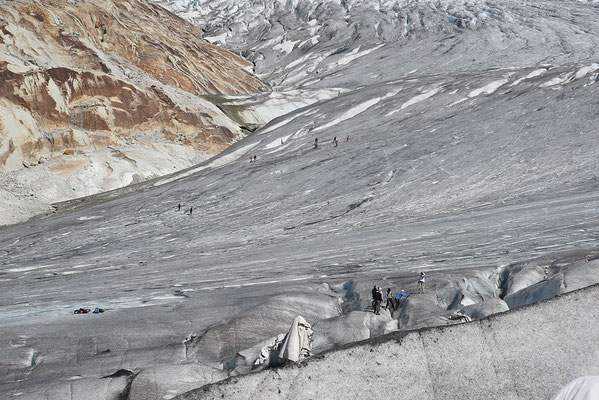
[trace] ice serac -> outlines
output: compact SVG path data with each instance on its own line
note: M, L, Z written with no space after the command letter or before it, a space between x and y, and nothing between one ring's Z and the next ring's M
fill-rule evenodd
M599 313L595 305L599 298L599 286L596 285L508 313L503 313L461 325L423 329L406 333L400 332L330 351L298 365L242 376L180 395L176 400L193 400L219 398L254 399L269 399L273 398L302 399L321 398L336 399L359 398L373 397L382 398L398 393L407 398L432 399L446 398L529 399L550 398L564 385L576 377L595 374L599 367L599 346L596 340L596 323ZM584 352L580 348L581 343L585 343Z
M243 136L239 124L229 119L213 104L200 96L219 94L235 95L259 92L266 87L246 69L250 64L241 58L204 40L200 29L153 3L135 0L65 2L56 0L25 1L3 2L0 8L0 173L0 207L8 214L23 214L18 207L29 202L44 204L112 189L187 167L223 150ZM14 180L28 183L22 188L10 184Z
M586 18L579 10L586 6L572 6L579 9L571 13L570 6L559 3L518 1L517 4L482 0L475 2L396 0L346 0L342 1L300 0L231 1L227 0L155 0L155 2L192 21L204 29L206 39L243 55L254 63L256 73L275 86L287 87L292 86L317 85L324 75L337 73L336 80L351 81L354 86L363 85L369 81L385 79L381 62L388 63L389 59L380 55L379 48L393 47L394 56L401 61L396 74L428 70L439 72L460 69L465 62L475 69L483 69L489 66L488 59L493 59L494 65L508 67L530 65L540 62L561 63L589 57L593 50L589 43L571 39ZM379 55L362 74L340 73L359 60L366 58L372 54ZM492 92L507 82L502 78L471 89L472 95ZM594 67L589 66L577 73L581 76L590 72ZM409 41L418 42L417 51L411 51ZM434 62L428 60L429 51L435 55ZM489 40L480 40L484 35Z
M264 302L249 309L220 325L215 326L193 335L186 343L186 357L191 360L216 362L233 357L238 352L247 349L265 339L288 331L290 323L300 314L309 322L341 315L341 311L337 299L329 294L320 293L273 295Z

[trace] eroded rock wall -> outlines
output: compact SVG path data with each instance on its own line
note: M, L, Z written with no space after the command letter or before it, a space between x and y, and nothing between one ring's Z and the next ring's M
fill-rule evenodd
M45 196L27 200L48 203L108 190L190 166L220 152L243 136L239 123L232 121L202 95L238 95L258 92L265 89L264 85L248 71L252 65L236 55L210 44L202 39L202 30L154 4L136 0L98 1L73 1L45 0L40 2L20 1L1 2L0 13L0 173L10 173L33 167L27 177L3 175L0 181L0 207L17 214L26 201L19 201L23 194L6 182L32 180L38 183L27 187L24 191L47 192ZM105 167L89 170L94 162ZM79 176L69 183L71 176Z

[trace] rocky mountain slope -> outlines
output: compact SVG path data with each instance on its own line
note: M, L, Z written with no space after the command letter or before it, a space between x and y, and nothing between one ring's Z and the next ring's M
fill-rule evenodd
M266 88L251 72L251 64L223 49L205 42L200 29L158 6L142 1L24 1L2 1L0 9L0 173L0 204L5 215L0 222L11 223L30 216L29 210L48 207L49 203L108 190L187 167L218 153L243 136L238 122L232 121L202 95L255 93Z

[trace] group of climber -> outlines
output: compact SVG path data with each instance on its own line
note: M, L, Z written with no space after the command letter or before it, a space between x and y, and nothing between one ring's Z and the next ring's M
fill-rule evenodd
M336 136L335 136L332 141L334 147L337 147L339 142ZM318 147L319 141L318 143L318 138L315 138L315 140L313 146L314 149L317 149ZM349 142L349 135L347 135L345 142Z
M186 214L190 216L192 216L193 212L193 208L194 207L190 206L189 210L183 212ZM181 212L181 203L179 203L177 208L179 212L180 210Z
M336 136L335 136L332 141L334 147L338 147L339 141ZM250 155L250 163L258 161L257 160L257 156L255 155ZM319 144L318 138L315 138L313 146L314 149L317 149ZM345 142L349 142L351 136L347 135L345 141ZM284 144L284 141L281 137L281 145Z
M401 303L401 299L409 297L409 295L402 289L398 294L394 296L390 288L388 288L385 296L386 300L386 304L383 308L392 312L399 308ZM383 295L383 290L380 286L375 285L372 290L372 304L375 315L380 315L381 306L384 300ZM418 281L418 294L424 294L425 278L426 274L424 272L420 272L420 275Z

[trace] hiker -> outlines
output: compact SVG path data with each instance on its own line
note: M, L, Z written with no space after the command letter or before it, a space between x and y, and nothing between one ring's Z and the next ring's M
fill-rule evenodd
M178 207L178 211L182 210L181 209L181 205L179 202Z
M312 148L316 149L318 146L318 138L316 138L314 142L314 147Z
M189 212L189 216L191 216L193 211L193 207L190 207Z
M376 299L376 294L378 291L378 286L375 285L372 290L372 303L373 309L375 309Z
M424 293L425 287L425 274L424 272L420 272L420 276L418 282L418 292L420 293Z
M250 157L250 163L253 162L253 158L251 154Z
M349 135L347 135L346 140L346 142L349 142Z
M378 288L378 291L376 292L375 301L375 309L374 311L376 315L380 315L380 310L383 299L382 288Z
M402 289L398 294L396 297L397 300L396 305L396 309L398 309L400 305L400 302L403 297L409 297L409 295Z
M395 306L393 302L393 296L391 292L391 288L388 288L386 294L386 304L384 308L388 310L390 307L392 311L395 311Z
M256 162L257 158L257 157L255 154L253 157L254 162Z
M338 141L336 135L333 140L334 146L337 147L338 145Z

